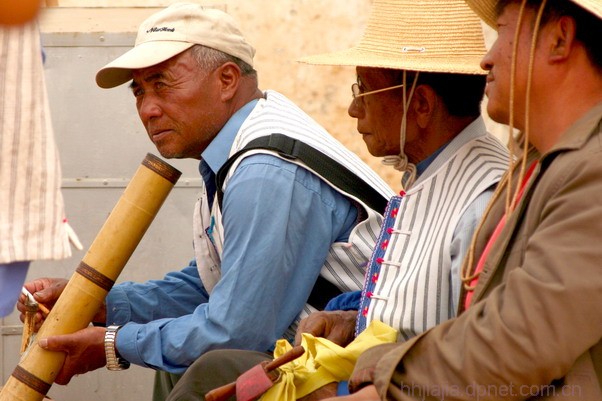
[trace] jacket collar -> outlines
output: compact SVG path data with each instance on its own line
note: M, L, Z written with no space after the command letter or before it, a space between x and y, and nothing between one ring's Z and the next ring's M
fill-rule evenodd
M568 128L557 143L547 152L540 156L538 152L533 149L527 156L527 165L539 159L542 163L537 165L525 190L522 198L513 213L508 217L503 231L487 259L474 292L472 304L482 299L496 271L500 266L510 242L512 234L516 230L529 203L530 196L537 186L537 181L542 172L542 165L546 165L559 153L582 148L590 138L598 131L597 126L602 122L602 101ZM497 224L499 219L491 219L487 221L489 228L483 227L485 232L490 232ZM497 207L498 213L492 213L493 216L503 214L503 202L498 202ZM482 250L489 239L482 238L476 248ZM465 292L462 291L460 303L460 311L463 310ZM520 185L515 182L513 187ZM506 196L502 193L501 200Z
M553 154L565 151L578 149L582 147L596 131L595 127L599 124L602 119L602 102L600 102L592 108L584 115L571 125L562 135L557 142L546 152L542 156L542 160Z

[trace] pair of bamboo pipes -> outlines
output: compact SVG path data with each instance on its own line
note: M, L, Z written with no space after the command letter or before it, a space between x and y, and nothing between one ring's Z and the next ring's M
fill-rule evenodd
M147 155L109 216L59 298L42 325L37 338L44 338L49 336L72 333L87 327L156 215L167 196L181 175L179 171L152 154ZM65 360L65 353L46 351L34 342L15 369L0 393L0 401L39 401L44 399Z

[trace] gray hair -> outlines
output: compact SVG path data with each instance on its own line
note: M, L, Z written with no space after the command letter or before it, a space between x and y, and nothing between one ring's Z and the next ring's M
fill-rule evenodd
M191 53L198 63L199 67L205 71L211 71L217 68L227 62L232 62L239 67L243 76L257 77L257 73L251 65L236 57L209 47L196 44L191 49Z

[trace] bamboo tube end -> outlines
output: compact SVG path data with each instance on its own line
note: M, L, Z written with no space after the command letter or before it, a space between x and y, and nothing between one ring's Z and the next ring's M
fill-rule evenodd
M141 164L150 169L175 185L182 173L178 170L158 157L148 152Z

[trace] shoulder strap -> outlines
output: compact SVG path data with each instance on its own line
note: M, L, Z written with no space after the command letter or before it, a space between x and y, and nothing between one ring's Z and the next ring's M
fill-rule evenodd
M243 154L253 149L265 149L277 152L284 158L301 161L317 173L339 189L360 199L369 207L382 214L386 207L388 200L372 187L347 168L318 150L300 141L281 134L273 134L257 138L251 141L242 149L229 158L216 175L216 189L217 199L221 209L223 196L222 185L232 164Z
M281 134L270 134L272 135L257 138L251 141L242 149L229 158L216 175L216 192L218 204L222 209L223 194L222 187L229 170L233 164L242 154L255 149L265 149L277 152L282 157L292 160L300 160L317 173L342 191L353 195L364 202L367 206L380 213L384 213L388 200L354 173L338 162L312 147L300 141ZM318 310L323 310L329 300L341 294L341 290L322 276L319 276L310 294L307 302Z

